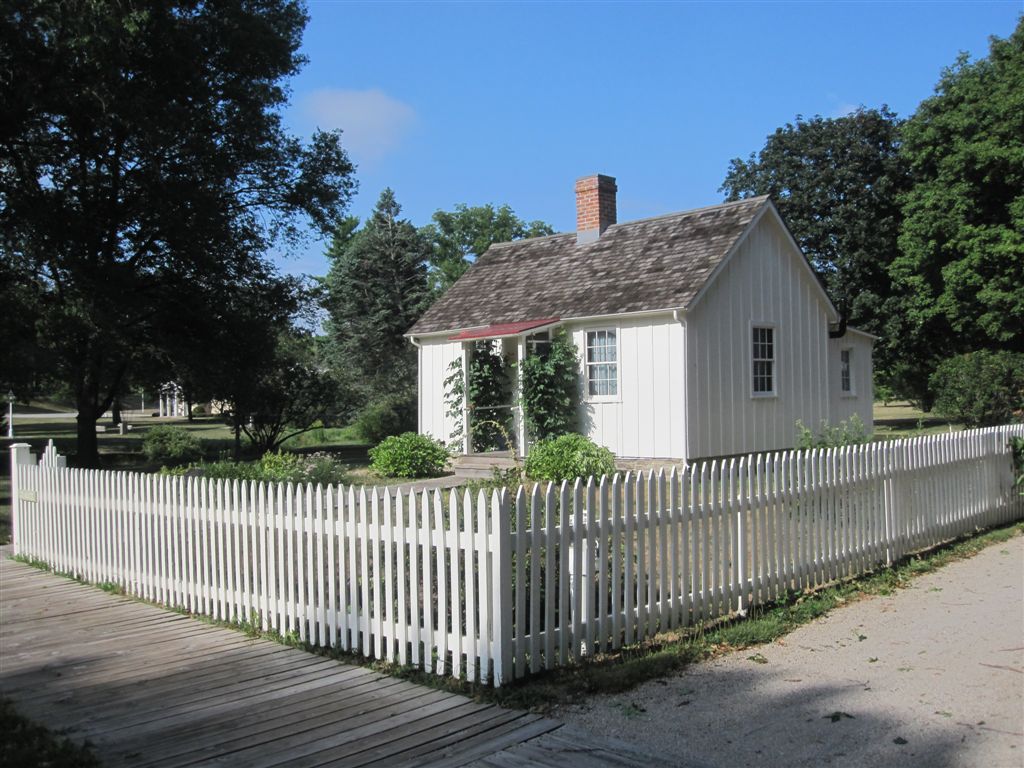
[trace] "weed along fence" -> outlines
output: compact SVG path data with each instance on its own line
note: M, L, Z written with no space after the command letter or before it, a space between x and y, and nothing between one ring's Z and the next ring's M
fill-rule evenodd
M801 589L856 575L961 534L1024 516L1024 500L1015 488L1009 437L1024 436L1024 426L1010 426L828 450L795 451L696 464L677 472L631 475L507 492L397 494L349 487L312 487L72 469L50 448L37 464L26 445L12 446L13 522L16 554L91 582L116 584L132 595L226 621L249 622L301 640L495 685L653 636L656 632L747 609Z

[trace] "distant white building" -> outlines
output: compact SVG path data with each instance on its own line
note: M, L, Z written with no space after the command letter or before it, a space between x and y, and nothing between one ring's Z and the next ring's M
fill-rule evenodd
M182 388L175 382L167 382L159 388L158 417L180 417L187 416L187 405L184 399Z
M770 198L760 197L617 225L615 180L599 174L576 182L577 232L491 246L407 334L419 350L419 431L445 441L457 425L445 407L443 382L454 359L467 355L476 340L491 339L513 360L523 359L534 341L561 327L569 331L581 355L580 430L621 457L688 459L794 447L797 419L812 429L857 415L872 430L872 336L848 327L840 336L838 314ZM528 445L521 415L517 414L518 445Z

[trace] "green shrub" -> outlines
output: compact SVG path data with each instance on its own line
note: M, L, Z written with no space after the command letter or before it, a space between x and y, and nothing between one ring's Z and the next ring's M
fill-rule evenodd
M227 460L201 464L179 470L163 468L161 474L185 474L189 469L209 479L217 479L262 482L284 482L332 485L348 482L347 467L330 454L320 453L302 455L279 451L266 453L258 462L235 462Z
M258 464L260 477L261 480L277 482L294 482L299 481L301 458L298 454L278 450L277 452L266 452L261 458Z
M407 432L401 435L387 437L378 445L370 450L371 468L382 475L405 478L417 478L437 476L442 473L449 458L449 453L442 444L427 437L413 432Z
M579 477L610 475L615 473L614 454L606 448L599 446L589 439L579 434L567 434L539 442L532 446L525 462L525 472L527 476L536 480L547 480L552 481L569 480Z
M415 399L411 399L397 396L389 396L370 403L361 410L354 424L358 433L368 444L376 445L388 437L402 434L416 429L417 416Z
M160 468L157 474L169 476L185 476L194 467L191 465L183 465L171 467L165 465Z
M818 435L804 425L800 419L796 423L797 433L797 448L802 449L839 447L862 444L868 442L868 435L863 420L855 414L847 420L840 421L837 425L833 426L826 421L822 421Z
M969 427L997 425L1013 421L1016 413L1024 409L1024 354L1005 351L995 352L982 350L953 357L941 362L930 379L930 386L935 395L934 410L943 416L962 422Z
M197 404L192 407L191 411L192 415L197 416L201 416L206 415L206 406L203 404Z
M181 427L168 425L160 425L149 430L143 438L143 452L149 461L165 463L170 466L185 464L199 460L204 455L201 440L186 429Z

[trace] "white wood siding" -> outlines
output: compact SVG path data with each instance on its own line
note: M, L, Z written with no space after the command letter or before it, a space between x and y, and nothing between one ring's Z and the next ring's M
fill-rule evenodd
M418 384L419 391L418 430L420 434L428 435L447 444L455 425L454 420L446 415L444 381L450 373L449 367L454 360L462 355L462 346L460 342L451 342L444 339L431 341L424 339L419 349Z
M662 317L624 318L572 323L568 326L581 358L581 399L580 426L582 432L620 457L685 458L684 367L684 328L668 314ZM619 395L612 401L590 401L586 395L585 351L587 330L608 329L617 330L619 377Z
M795 441L797 419L812 427L829 418L828 333L829 311L812 276L797 260L803 259L773 216L763 216L687 317L687 350L688 456L694 458L790 448ZM752 397L752 325L764 323L774 327L775 357L774 371L775 397Z
M873 431L873 382L872 355L873 341L870 336L850 330L841 339L829 339L829 369L831 408L830 422L834 425L857 414L867 428L870 435ZM843 393L841 387L841 352L844 348L852 351L851 366L852 393Z

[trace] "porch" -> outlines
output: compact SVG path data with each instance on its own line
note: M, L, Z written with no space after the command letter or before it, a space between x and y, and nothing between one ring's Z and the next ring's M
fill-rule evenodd
M494 469L507 469L515 466L515 458L527 455L531 439L523 405L523 364L528 357L544 353L550 345L552 330L560 324L560 318L551 317L512 323L501 323L467 330L448 338L453 342L460 342L462 380L454 391L461 391L461 455L456 460L454 467L457 474L468 477L490 477Z

